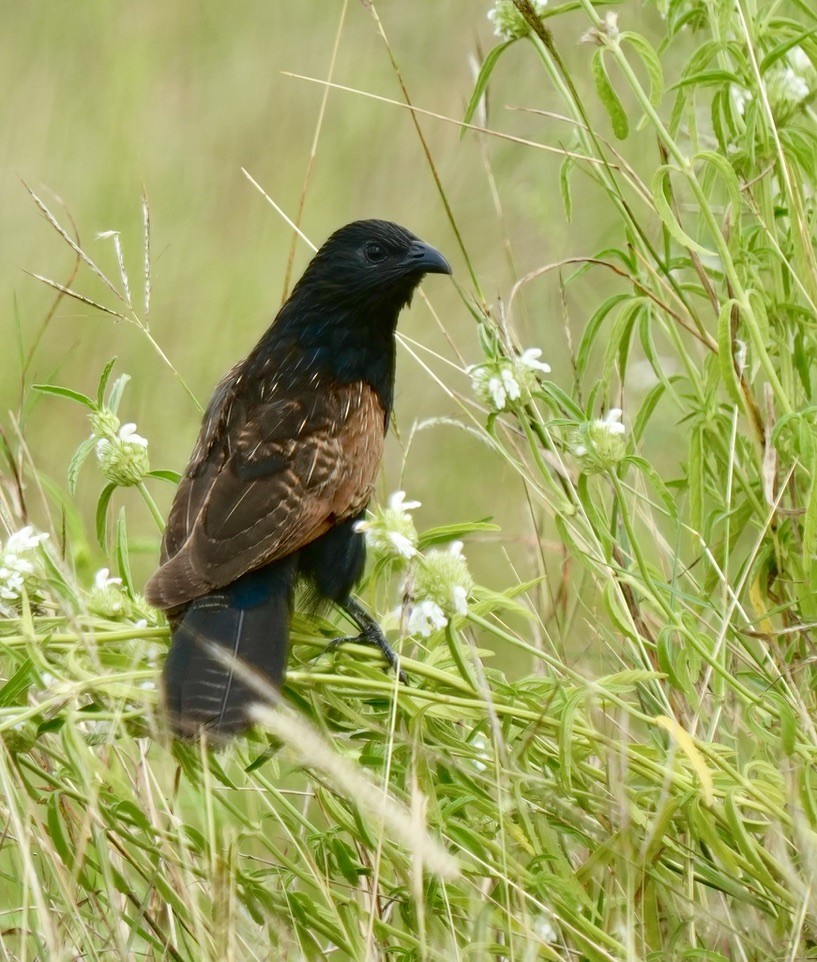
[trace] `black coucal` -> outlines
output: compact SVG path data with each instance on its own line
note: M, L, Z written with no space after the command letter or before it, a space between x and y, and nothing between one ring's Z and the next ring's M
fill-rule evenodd
M212 656L216 644L278 688L286 670L290 616L296 583L302 581L315 599L339 604L359 627L362 638L391 654L381 630L349 594L363 573L366 543L354 527L367 508L380 460L393 401L395 366L395 330L399 314L426 273L451 273L442 255L396 223L366 219L342 227L324 243L257 346L221 380L207 408L198 440L175 497L163 540L161 565L145 587L148 602L167 612L173 637L163 676L165 706L174 733L223 739L249 727L248 707L258 696L225 660Z

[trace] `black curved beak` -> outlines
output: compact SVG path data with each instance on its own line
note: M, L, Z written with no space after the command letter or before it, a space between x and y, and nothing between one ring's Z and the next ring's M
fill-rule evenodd
M418 240L413 243L405 260L405 266L410 270L425 274L429 273L452 274L451 268L447 261L439 251L424 242Z

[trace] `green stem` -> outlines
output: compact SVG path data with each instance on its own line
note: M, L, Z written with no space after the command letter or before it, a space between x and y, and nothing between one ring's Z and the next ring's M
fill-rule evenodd
M143 480L138 482L136 486L147 506L155 522L160 533L163 533L165 528L165 520Z

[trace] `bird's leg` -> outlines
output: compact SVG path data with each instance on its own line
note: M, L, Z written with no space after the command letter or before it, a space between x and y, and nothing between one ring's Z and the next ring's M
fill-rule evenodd
M400 681L404 684L408 683L407 679L399 664L398 656L389 644L380 626L365 610L357 601L350 597L344 602L338 602L339 605L360 630L359 635L342 637L335 639L330 643L333 647L349 642L371 645L379 648L390 665L397 674Z

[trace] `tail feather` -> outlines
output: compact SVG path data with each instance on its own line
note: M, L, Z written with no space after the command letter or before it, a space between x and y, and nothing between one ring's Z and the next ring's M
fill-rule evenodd
M264 695L245 680L229 661L235 659L269 685L280 688L285 673L295 564L287 559L246 575L230 585L192 602L176 622L172 634L172 642L163 677L165 703L172 730L179 736L197 736L202 733L217 741L240 733L250 726L249 707L264 699ZM213 654L214 644L222 648L228 660Z

